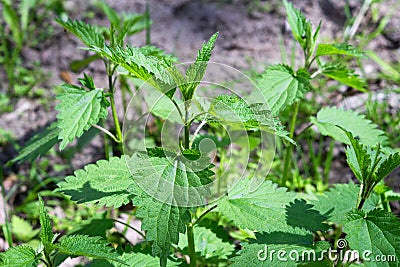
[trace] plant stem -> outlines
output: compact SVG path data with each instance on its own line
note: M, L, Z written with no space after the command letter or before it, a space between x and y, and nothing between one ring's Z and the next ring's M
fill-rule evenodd
M98 129L110 137L116 142L119 143L120 141L114 136L116 135L114 135L106 129L98 125L92 124L92 128L93 127Z
M151 32L150 15L150 7L149 0L147 0L146 3L145 15L146 25L146 45L150 45L151 43Z
M110 98L111 107L114 123L116 130L116 132L117 138L120 144L122 143L122 134L121 129L118 118L116 110L115 102L114 97L114 86L113 79L112 75L108 75L109 85L109 89L111 93Z
M288 144L286 148L284 162L284 168L281 183L282 186L285 186L287 180L289 175L289 170L291 158L292 153L293 149L291 144ZM294 111L290 126L290 131L289 136L292 140L294 136L295 127L297 119L299 108L300 102L296 102L294 105Z
M203 213L199 216L193 224L194 225L198 223L204 216L213 210L218 206L216 205L213 206L208 209Z
M191 123L189 121L189 105L186 101L185 103L185 114L184 131L184 147L185 149L189 149L190 147L190 125Z
M112 219L116 222L122 224L131 229L137 233L145 240L146 240L146 238L144 234L135 228L128 224L124 222L120 221L116 219Z
M196 255L194 241L193 223L189 223L187 226L187 235L188 245L188 249L190 260L190 267L196 267L197 265L196 260L197 262Z

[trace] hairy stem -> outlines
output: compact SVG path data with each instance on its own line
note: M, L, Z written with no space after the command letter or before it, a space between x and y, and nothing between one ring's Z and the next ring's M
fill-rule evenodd
M109 88L111 93L110 98L111 107L114 123L116 129L116 133L118 141L120 141L117 143L122 143L122 133L118 118L116 110L115 102L114 97L114 84L112 75L108 75L109 84Z
M284 168L281 183L282 186L285 186L287 180L289 175L289 170L291 158L293 150L293 147L290 143L286 148L284 162ZM293 139L294 135L295 127L297 119L297 117L299 109L300 102L296 102L294 105L294 111L290 126L290 130L289 137Z
M190 259L190 267L196 267L197 265L196 260L197 262L196 256L194 240L194 236L193 225L194 224L190 223L187 226L187 233L188 247L188 251Z

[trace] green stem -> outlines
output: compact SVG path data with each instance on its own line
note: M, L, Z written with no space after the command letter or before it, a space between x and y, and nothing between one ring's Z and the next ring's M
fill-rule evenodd
M360 204L362 208L361 202L363 189L363 183L361 183L360 186L359 192L357 200L356 208L359 209L360 209Z
M112 75L108 75L109 84L109 88L111 93L110 98L111 107L114 123L116 130L117 140L118 138L119 143L122 143L122 133L118 118L116 110L115 102L114 97L114 86L113 79Z
M150 15L150 7L149 0L147 0L146 3L145 17L146 23L146 45L150 45L151 43L151 32Z
M284 168L281 183L282 186L285 186L287 180L289 175L289 170L292 152L293 152L293 148L291 144L288 144L286 148L284 162ZM293 139L294 135L295 127L297 119L300 103L301 102L296 102L294 105L294 111L290 126L290 130L289 137Z
M190 125L191 123L189 121L189 106L186 101L185 106L185 113L184 130L184 147L185 149L189 149L190 147Z
M131 229L137 233L145 240L146 240L146 238L144 234L135 228L128 224L119 220L116 219L112 219L117 223L119 223Z
M194 225L198 223L204 216L216 208L217 208L217 205L215 205L213 206L208 209L203 213L199 216L193 224Z
M193 225L194 224L190 223L187 226L187 233L188 247L188 251L190 259L190 267L196 267L197 265L196 260L197 262L196 256L194 240L194 236Z

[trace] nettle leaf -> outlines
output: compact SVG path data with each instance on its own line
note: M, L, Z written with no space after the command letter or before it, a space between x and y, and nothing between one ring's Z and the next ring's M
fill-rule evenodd
M39 215L40 223L41 227L40 238L45 247L45 248L49 248L49 245L53 243L54 234L53 234L52 230L52 226L50 218L44 205L43 199L42 199L40 195L38 196L39 202Z
M282 64L274 65L267 68L258 81L258 86L268 106L274 115L278 114L282 110L287 106L292 104L295 102L304 98L304 93L310 90L310 86L309 82L310 78L308 72L300 69L296 74L290 66Z
M251 191L252 184L250 179L246 179L244 178L237 182L230 190L227 195L218 201L218 211L234 222L238 226L242 228L247 228L251 230L268 231L278 231L287 227L286 218L285 206L294 200L295 194L287 192L287 188L277 188L277 185L272 183L271 181L264 181L256 190Z
M67 144L73 141L75 137L79 137L94 124L95 124L101 119L107 117L107 108L109 104L105 99L102 89L96 89L89 91L87 91L83 88L68 84L63 85L64 93L59 95L57 98L61 101L56 107L59 112L57 116L58 122L58 126L61 130L58 137L61 141L60 148L61 150L65 148Z
M375 174L375 180L381 180L385 178L394 170L398 167L400 166L400 152L391 154L379 164Z
M376 259L376 256L380 257L385 256L387 259L390 255L392 257L392 261L381 261L379 266L398 266L398 259L400 259L400 222L398 218L391 213L380 209L375 209L367 213L359 210L355 210L349 213L343 229L351 249L359 251L361 253L367 251L372 252L368 256L370 260L364 258L364 264L367 266L378 266L370 259Z
M163 60L167 62L174 62L178 61L178 58L171 54L169 54L165 51L161 49L158 47L150 45L146 45L139 48L142 53L147 56L150 56L158 58L159 60Z
M185 233L186 228L186 224L190 222L191 216L188 208L169 205L169 204L160 202L148 196L142 195L134 198L134 204L139 207L136 213L137 217L142 219L142 230L146 231L146 239L149 241L153 241L153 255L156 255L160 257L160 262L161 266L167 266L167 258L171 252L171 244L178 244L179 240L179 233Z
M309 201L315 206L313 208L318 211L323 215L328 217L327 221L343 224L346 219L346 214L356 207L357 203L357 199L359 191L359 186L352 183L346 184L337 184L322 195L318 195L317 200L313 200ZM376 208L380 205L380 200L379 196L372 192L371 194L365 203L363 207L363 211L368 211L372 210Z
M77 20L73 20L67 19L69 20L65 21L60 18L56 18L56 22L58 23L67 30L71 32L81 40L85 45L89 46L93 45L95 46L102 47L104 44L104 37L100 28L86 23L82 21Z
M277 135L294 144L296 143L288 136L289 134L281 123L278 118L272 116L271 111L266 109L262 103L256 103L250 104L241 98L233 95L219 95L211 104L208 113L213 116L208 120L212 124L214 121L227 123L231 126L247 130L263 130Z
M219 259L227 259L229 255L231 255L234 250L234 245L223 241L219 238L211 230L204 227L194 227L194 241L196 252L206 259L212 258ZM181 250L188 251L188 244L186 236L184 234L180 234L180 238L179 241L178 246Z
M307 256L309 252L311 256L318 255L314 250L313 241L313 233L304 230L296 229L291 228L284 231L279 231L268 233L256 233L256 240L251 239L250 242L241 243L242 249L236 257L232 258L233 264L229 266L239 267L244 266L286 266L297 266L302 260L302 253ZM282 251L279 255L278 259L278 251Z
M91 46L89 50L93 51L119 65L124 68L133 75L138 78L149 83L157 89L162 91L160 84L160 82L168 84L173 84L173 80L166 70L172 65L172 62L168 61L167 58L159 59L159 55L155 56L145 55L140 48L128 46L124 47L117 46L116 49L106 45L101 47L95 46ZM144 52L147 53L149 49L145 49Z
M203 47L199 50L195 63L190 64L186 72L187 83L182 85L181 84L184 100L188 100L192 99L195 90L199 84L202 80L206 71L208 61L210 60L213 49L214 49L216 40L218 36L218 32L211 36L208 42L203 43Z
M19 245L21 246L12 247L6 251L2 253L0 253L0 266L9 267L34 267L38 266L40 257L40 254L36 255L35 251L32 247L25 245Z
M337 43L333 44L319 44L317 48L316 55L316 57L328 55L343 55L357 57L363 58L366 56L365 55L362 51L351 45L346 43Z
M75 171L73 176L66 177L64 182L60 182L56 191L61 192L72 197L71 199L80 203L93 203L102 206L113 207L117 208L129 202L133 196L132 192L128 191L128 187L135 183L127 166L125 156L122 157L113 157L108 160L100 160L93 164L86 165L84 169Z
M29 223L23 219L17 216L13 215L11 219L11 222L12 234L19 240L26 242L30 240L38 234L40 230L38 229L34 230L30 223Z
M301 11L295 8L294 8L292 3L285 0L284 1L284 5L286 10L287 18L288 22L290 26L294 37L304 49L305 47L306 49L307 43L306 39L307 31L311 31L311 26L304 15Z
M215 174L209 169L214 166L209 162L208 156L195 161L188 160L183 156L179 156L175 154L167 158L163 157L138 157L133 156L128 162L130 168L132 172L133 177L139 185L146 193L151 195L164 202L180 206L195 206L202 205L206 198L210 196L210 189L206 186L213 181L209 178Z
M56 244L55 246L58 250L59 253L74 256L83 256L95 258L99 259L103 259L117 261L123 263L125 262L119 259L119 255L112 247L108 242L100 237L91 237L83 235L72 235L70 236L66 236L61 239L60 243Z
M354 70L348 68L342 64L338 63L327 63L320 65L322 71L322 75L323 74L328 77L337 81L344 84L361 91L366 92L366 88L367 84L366 80L360 77L359 75L355 74Z
M350 144L350 142L344 131L337 127L336 125L340 126L359 138L362 143L369 146L374 146L378 144L386 142L387 138L381 130L377 129L377 125L373 123L364 116L353 111L334 107L326 107L328 108L323 108L317 113L317 117L311 117L311 122L317 126L322 135L328 135L338 141L346 144Z
M27 161L31 162L40 156L44 155L48 151L56 144L59 142L58 137L61 130L57 127L57 123L53 123L42 131L32 137L19 152L18 156L7 163L7 164L11 165L17 163L25 162Z

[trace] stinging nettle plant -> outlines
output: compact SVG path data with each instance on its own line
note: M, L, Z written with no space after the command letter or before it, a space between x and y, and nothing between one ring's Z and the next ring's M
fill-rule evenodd
M219 171L216 165L222 166L225 159L222 155L217 163L203 157L198 145L199 132L191 133L195 124L207 125L211 131L203 135L214 139L219 153L231 143L219 135L218 128L227 124L240 127L251 135L263 130L281 137L287 144L281 185L285 186L289 176L292 149L296 139L294 132L300 101L311 88L311 80L321 74L361 90L366 87L366 83L344 65L323 62L322 57L333 55L362 56L362 52L347 44L316 44L321 23L314 32L303 14L284 0L288 20L294 36L304 51L304 65L296 71L285 63L268 67L258 82L262 94L271 110L263 110L264 103L249 104L236 95L220 95L207 105L200 106L200 112L193 114L193 107L200 103L196 91L201 83L217 39L218 32L211 36L198 52L195 62L189 65L183 73L174 65L176 58L153 46L133 47L124 43L125 37L141 20L137 17L123 18L104 5L111 23L109 30L79 21L57 19L58 23L82 40L88 50L95 53L86 63L101 58L105 64L109 87L107 91L96 87L92 77L85 74L80 80L81 86L63 84L64 92L57 96L59 100L57 121L33 138L11 163L32 161L59 142L62 150L75 139L89 133L94 128L101 130L107 138L117 144L116 152L121 151L125 141L118 117L115 98L116 80L121 73L141 80L154 88L168 99L166 109L176 111L183 131L182 137L177 136L179 147L172 149L155 146L119 157L113 155L112 147L107 145L105 159L86 166L58 184L57 192L61 192L80 204L88 203L101 207L105 206L117 213L119 208L131 202L135 207L131 214L141 219L145 239L144 243L128 246L119 246L114 250L104 237L66 234L63 238L53 234L50 219L40 196L41 247L36 251L26 245L14 247L0 254L1 266L35 266L40 260L47 266L55 266L67 256L85 256L100 266L135 266L139 264L169 266L296 266L316 266L311 262L289 259L285 262L269 257L258 257L268 245L268 250L302 253L311 251L320 257L323 251L336 245L339 238L345 236L349 246L342 250L371 251L372 255L394 255L400 260L400 222L383 204L380 197L373 191L374 187L400 164L400 154L383 149L385 138L375 125L356 113L335 108L322 108L312 120L322 134L349 145L346 149L347 161L361 185L339 184L312 199L305 199L266 179L254 190L251 177L244 177L233 184L223 196L210 204L189 205L210 196L209 190L197 190L218 179ZM158 181L157 179L168 181L173 185L183 186L197 195L165 190L172 193L163 201L143 189L137 181ZM294 106L293 119L287 133L276 117L286 106ZM244 237L239 250L234 244L227 229L238 229L252 233ZM340 259L333 260L326 256L319 264L326 266L347 266L351 264ZM109 130L104 127L110 106L114 128ZM162 121L171 119L154 109L151 114ZM201 170L190 162L203 158ZM386 262L381 266L397 266L397 262ZM317 71L309 73L316 61ZM365 266L374 266L372 262L364 261ZM334 237L328 233L335 229Z

